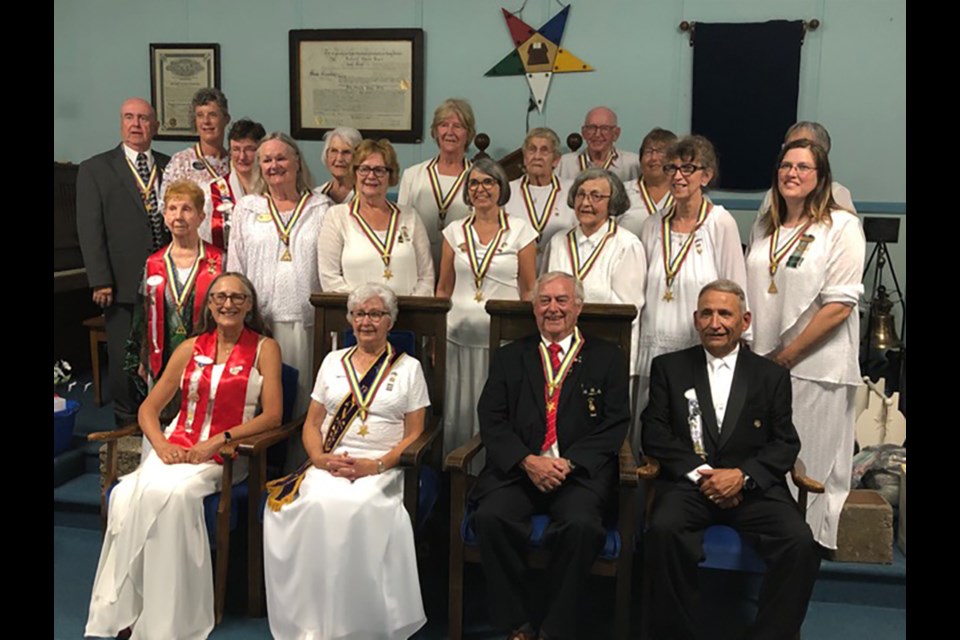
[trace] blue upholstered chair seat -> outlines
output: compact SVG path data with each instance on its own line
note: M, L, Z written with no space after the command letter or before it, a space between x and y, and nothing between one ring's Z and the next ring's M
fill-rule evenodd
M621 549L621 539L615 523L606 526L606 536L603 548L599 556L600 559L609 560L614 560L619 557ZM460 531L461 537L465 544L472 547L478 546L478 538L474 524L475 504L468 504L466 513L461 523ZM543 548L543 541L545 532L550 521L547 514L537 514L532 517L532 527L529 541L530 547L536 549Z
M751 545L745 543L737 531L731 527L724 525L714 525L707 528L704 535L704 554L705 558L699 565L705 568L761 574L766 572L766 565Z

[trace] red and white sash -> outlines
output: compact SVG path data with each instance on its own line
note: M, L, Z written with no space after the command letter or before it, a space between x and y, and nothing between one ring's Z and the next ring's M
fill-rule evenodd
M183 373L181 406L178 421L175 428L168 438L169 442L187 448L194 446L199 440L202 428L208 413L212 412L209 438L242 424L250 374L256 363L258 347L261 336L249 328L244 328L240 338L228 357L217 386L215 404L209 407L213 370L217 349L217 335L215 330L199 335L195 341L192 358L188 362ZM221 457L216 455L217 462L222 462Z
M149 355L149 369L148 373L153 380L157 380L164 365L163 359L165 338L165 297L168 286L175 301L178 297L173 280L173 274L168 272L167 253L172 245L168 245L150 255L146 262L146 277L148 281L155 276L160 278L161 283L156 286L148 286L145 295L145 316L147 320L147 335ZM195 274L185 286L194 290L194 298L191 329L195 329L199 324L208 289L214 278L223 271L223 252L211 244L202 242L194 270ZM183 291L182 300L189 298L189 291Z

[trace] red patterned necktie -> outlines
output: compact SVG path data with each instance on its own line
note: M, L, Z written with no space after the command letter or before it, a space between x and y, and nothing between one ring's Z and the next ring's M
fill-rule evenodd
M544 391L546 402L546 432L541 451L548 451L557 440L556 425L557 427L557 405L560 393L560 387L555 388L551 396L549 386L545 384ZM552 370L555 372L559 370L561 365L559 355L561 348L558 344L553 343L548 346L550 357Z

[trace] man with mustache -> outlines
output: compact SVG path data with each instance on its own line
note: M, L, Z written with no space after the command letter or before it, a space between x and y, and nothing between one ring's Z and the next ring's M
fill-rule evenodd
M800 630L821 560L813 537L788 489L785 476L797 458L801 446L792 419L790 373L770 360L753 354L740 344L740 338L751 322L742 288L730 280L716 280L701 289L694 321L703 345L660 356L652 361L649 403L642 416L644 453L660 461L661 469L653 510L644 543L647 571L653 571L652 636L658 639L694 639L697 601L697 563L702 558L703 532L708 525L724 524L737 529L746 542L754 546L767 565L757 616L746 638L792 638Z
M120 426L135 422L137 414L137 393L132 381L123 370L126 342L130 333L133 310L145 261L149 255L170 242L170 234L164 225L158 197L161 179L170 156L150 150L158 125L156 113L150 103L140 98L128 98L121 106L121 145L81 162L77 176L77 227L82 254L93 301L103 309L106 326L110 384L116 423Z
M543 274L534 287L533 306L539 333L503 347L494 354L488 379L478 405L481 437L486 448L486 461L470 499L480 501L474 519L489 594L492 623L510 631L509 639L573 638L583 583L606 538L602 518L611 500L618 472L617 452L625 439L630 418L626 356L613 344L580 333L576 325L584 300L582 284L563 271ZM537 621L525 607L525 558L533 514L549 514L550 522L544 534L544 545L553 551L541 593L545 594L546 614Z

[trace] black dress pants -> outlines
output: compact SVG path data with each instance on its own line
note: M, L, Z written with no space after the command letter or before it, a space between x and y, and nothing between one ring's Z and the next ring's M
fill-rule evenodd
M653 639L658 640L693 640L696 636L696 614L699 594L697 585L698 565L703 556L703 537L706 526L723 523L736 529L748 544L752 544L768 567L761 591L757 617L747 634L750 639L788 640L794 637L802 624L819 568L820 556L810 530L785 486L774 486L765 493L745 491L743 502L735 508L722 510L701 495L696 485L681 482L672 484L658 483L654 507L644 541L645 571L653 572L652 610L643 614L652 616Z
M542 513L549 514L550 522L544 537L544 546L552 551L545 583L546 611L539 629L550 638L570 638L575 633L580 587L603 546L605 535L602 519L604 501L601 496L569 479L552 493L541 493L527 478L519 482L498 488L481 497L475 516L475 521L484 572L486 576L492 622L501 628L508 630L516 629L525 623L533 623L525 605L524 580L527 568L525 559L531 527L531 515Z

